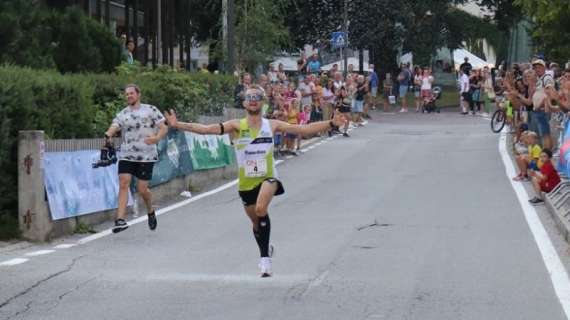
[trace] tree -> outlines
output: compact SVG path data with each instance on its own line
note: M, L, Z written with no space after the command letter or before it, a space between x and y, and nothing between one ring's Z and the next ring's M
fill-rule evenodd
M289 34L284 24L284 14L281 2L269 0L244 0L237 4L237 13L236 40L238 60L241 66L247 70L253 71L259 64L264 64L269 59L280 49L289 46Z
M331 33L335 31L341 31L343 19L343 0L333 0L297 1L293 0L288 3L285 11L289 14L286 15L286 24L291 35L293 44L298 48L302 48L305 44L321 42L326 44L331 37Z
M64 10L52 11L30 0L7 0L0 3L0 63L9 63L37 68L56 68L62 72L112 72L116 66L120 64L121 50L121 45L111 32L99 23L86 16L80 9L72 7Z
M570 2L566 0L552 0L548 1L530 0L515 0L515 4L521 7L524 13L532 18L534 25L532 32L532 37L537 50L543 52L549 60L562 62L567 61L570 56L570 34L565 30L570 30Z

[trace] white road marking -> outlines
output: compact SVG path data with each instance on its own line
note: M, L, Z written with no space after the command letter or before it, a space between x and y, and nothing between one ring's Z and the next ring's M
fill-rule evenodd
M39 251L35 251L27 253L25 255L30 257L44 255L49 254L55 252L55 250L37 250Z
M161 215L189 204L227 189L234 186L238 183L238 179L236 179L217 188L201 194L194 197L160 209L156 211L156 216ZM112 234L112 228L110 228L89 236L88 236L77 241L78 245L87 243L104 237ZM145 215L134 219L127 222L129 226L131 226L143 222L147 220L147 216ZM274 163L277 165L281 164L285 160L278 160ZM327 138L327 140L331 140L336 138L339 136L335 135L335 136ZM309 150L305 149L301 149L301 153L305 153ZM309 148L315 148L313 146Z
M290 156L286 156L285 160L286 159L288 160L294 158L294 156L293 155L288 155Z
M189 204L232 187L238 183L238 180L236 179L217 188L191 198L160 209L156 211L156 216L161 215ZM112 234L112 228L110 228L80 239L74 244L62 244L54 246L54 249L65 249L90 242ZM252 278L248 276L230 276L222 276L224 282L229 282L252 281L252 279L259 279L258 277ZM30 260L26 258L15 258L0 263L0 266L9 266L21 264ZM30 257L43 255L55 252L57 250L40 250L24 254ZM304 153L315 148L317 146L336 138L338 136L334 136L326 139L311 146L307 149L299 150ZM128 221L129 227L147 220L147 216L145 215ZM194 279L212 279L210 280L201 280L204 281L213 281L216 277L220 278L220 276L194 275ZM284 162L284 160L277 160L274 165L278 165ZM280 279L287 281L287 278L280 276ZM286 159L290 159L295 156L287 156Z
M57 245L53 248L56 249L66 249L76 246L76 244L59 244L61 245Z
M22 258L16 258L2 262L0 262L0 267L3 266L11 266L21 264L26 262L30 259Z
M236 179L217 188L201 194L194 197L160 209L156 211L156 216L161 215L189 204L227 189L234 186L238 183L238 179ZM88 236L77 241L77 244L84 244L101 238L112 234L112 228L110 228L97 233L90 236ZM147 215L128 221L128 225L131 226L143 222L147 220ZM283 163L283 160L278 160L274 163L277 165ZM301 150L301 152L305 152L308 150Z
M194 202L232 187L237 184L238 180L236 179L217 188L194 197L163 208L156 211L156 215L161 215L170 211L177 209L186 205ZM112 234L112 229L108 229L84 238L80 239L76 244L84 244L101 238ZM131 226L147 220L147 215L128 221L129 226Z
M506 169L507 177L515 191L528 225L538 247L552 282L556 294L566 315L567 319L570 319L570 281L567 272L562 263L534 207L528 202L529 196L522 184L514 181L510 178L516 175L516 171L507 150L507 141L505 132L503 131L500 136L499 141L499 151Z

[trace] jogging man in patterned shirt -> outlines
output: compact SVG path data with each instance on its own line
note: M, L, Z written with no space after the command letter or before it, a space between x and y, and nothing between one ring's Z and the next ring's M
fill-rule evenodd
M270 220L268 214L268 207L273 197L284 193L283 185L278 179L273 156L273 139L275 131L306 136L330 130L344 124L345 118L338 113L332 121L325 121L317 122L306 125L294 125L278 120L271 120L263 118L261 114L262 103L264 98L264 91L258 87L250 87L246 92L245 96L244 107L247 113L246 118L231 120L223 123L208 125L178 122L174 110L164 113L170 127L199 134L231 134L234 140L237 162L239 170L239 194L242 200L245 211L253 225L253 233L259 248L261 257L259 265L262 277L271 277L271 259L273 248L270 244Z
M157 226L157 220L152 204L152 195L148 185L152 177L153 166L158 160L158 152L156 144L167 135L168 129L165 123L165 119L161 112L154 106L140 103L140 89L135 84L128 84L125 89L128 106L116 115L110 127L105 134L106 143L120 131L122 140L119 155L118 171L120 188L119 187L117 218L113 230L114 234L129 228L125 220L129 188L133 176L137 178L137 190L142 197L146 206L148 214L148 223L150 230L155 230Z

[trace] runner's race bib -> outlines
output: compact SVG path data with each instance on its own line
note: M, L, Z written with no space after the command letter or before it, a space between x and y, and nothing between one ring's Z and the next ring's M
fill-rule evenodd
M245 161L245 168L244 166L246 178L247 177L253 178L260 177L264 177L267 173L267 163L266 159L250 159Z

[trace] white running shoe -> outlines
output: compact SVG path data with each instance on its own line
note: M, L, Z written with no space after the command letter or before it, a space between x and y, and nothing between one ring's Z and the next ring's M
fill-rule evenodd
M272 276L271 265L271 258L267 257L263 257L260 259L259 266L262 279L263 278Z

